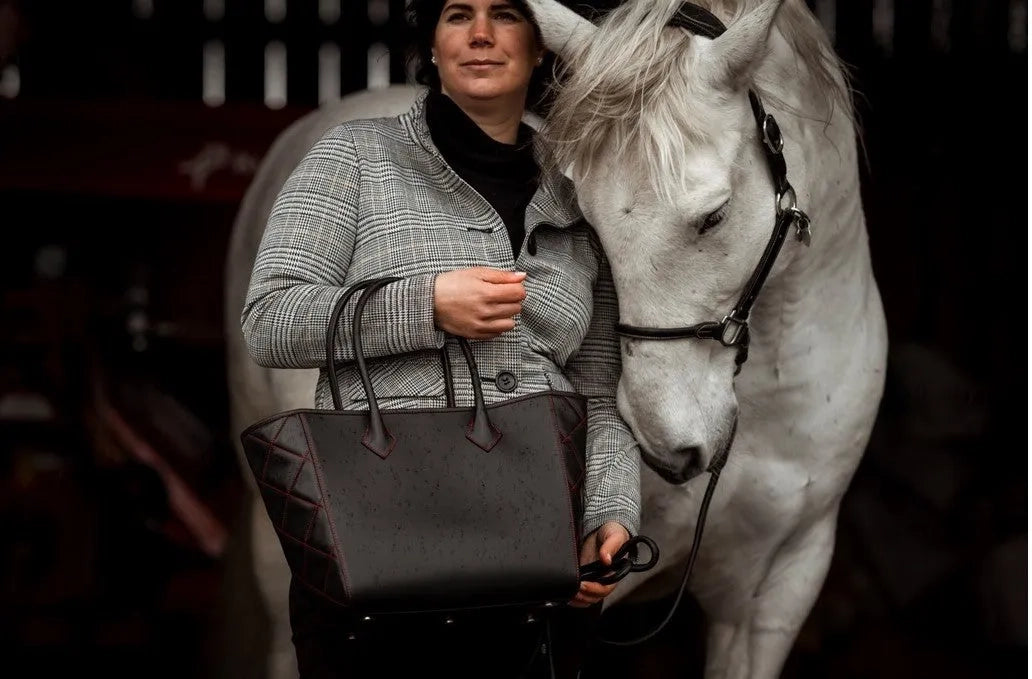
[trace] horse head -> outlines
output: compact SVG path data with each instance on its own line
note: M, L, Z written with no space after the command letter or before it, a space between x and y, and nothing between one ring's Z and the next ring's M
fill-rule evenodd
M685 327L722 319L738 304L763 255L779 215L772 172L759 137L758 118L749 100L759 66L775 47L771 31L783 0L761 0L733 10L727 31L713 38L685 28L680 2L628 2L608 14L598 27L553 1L535 0L530 3L549 47L558 52L566 66L544 132L553 145L557 165L573 178L582 212L595 229L611 263L623 325L650 328ZM659 341L631 336L623 338L624 369L618 393L619 409L640 442L645 462L670 483L682 483L703 471L730 449L739 410L735 389L737 349L724 343L684 338ZM790 238L768 276L775 279L804 248ZM804 158L797 154L789 158L793 178L806 173Z

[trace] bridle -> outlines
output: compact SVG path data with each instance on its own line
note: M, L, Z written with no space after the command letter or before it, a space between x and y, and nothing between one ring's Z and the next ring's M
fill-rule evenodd
M797 239L809 247L811 238L809 217L798 207L796 193L787 178L787 168L783 153L783 136L773 115L766 113L757 94L750 89L749 99L759 131L760 140L773 178L775 191L775 227L761 258L734 307L721 321L709 321L683 327L641 327L618 323L615 330L621 336L645 340L702 339L719 341L724 347L736 347L736 376L748 357L749 339L749 314L770 272L791 227L795 226ZM648 633L629 640L598 639L603 643L616 646L628 646L642 643L659 633L673 617L687 587L699 550L709 505L734 438L733 432L725 448L716 454L707 469L710 478L702 500L691 548L678 593L665 619ZM668 24L714 40L727 30L722 22L707 10L686 1ZM656 557L654 545L650 545L652 560Z
M775 227L761 258L734 307L721 321L709 321L682 327L643 327L617 323L616 333L625 337L646 340L698 339L719 341L724 347L737 347L735 375L747 359L750 339L749 314L781 249L790 228L795 225L797 239L809 247L811 238L809 217L798 207L796 194L787 177L787 168L783 152L783 137L774 116L767 113L755 91L749 90L749 99L758 128L760 140L773 178L775 190ZM706 9L686 2L668 24L714 40L727 30L721 21Z

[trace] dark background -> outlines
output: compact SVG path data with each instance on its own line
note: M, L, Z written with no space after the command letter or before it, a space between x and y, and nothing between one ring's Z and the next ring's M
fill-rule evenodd
M316 54L321 43L340 47L342 94L366 87L366 49L376 41L390 47L390 80L405 81L399 33L403 0L387 0L387 22L374 23L365 1L343 0L338 20L321 22L316 0L290 1L283 22L266 22L260 0L225 0L221 17L206 18L201 0L0 0L0 281L0 636L6 668L40 677L96 669L109 677L216 675L221 594L238 576L233 554L243 488L229 430L222 322L222 269L231 223L255 165L280 130L318 105ZM1027 3L1023 0L823 0L809 3L834 31L836 49L852 70L865 155L862 179L874 265L889 322L890 362L882 408L868 451L843 503L836 555L824 589L786 667L784 677L1023 677L1027 648L1027 461L1015 424L1026 417L1018 331L1028 199L1019 157L1027 142ZM697 676L699 613L689 602L666 633L638 649L600 652L584 676ZM263 49L270 40L282 41L288 53L287 105L273 110L263 103ZM203 44L220 40L226 56L224 105L202 103ZM665 611L661 605L609 611L612 634L649 624Z

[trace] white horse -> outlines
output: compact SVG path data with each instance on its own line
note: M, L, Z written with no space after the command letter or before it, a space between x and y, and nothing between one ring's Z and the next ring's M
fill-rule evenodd
M690 588L708 618L706 677L776 678L823 584L831 560L840 501L866 447L883 389L887 336L881 300L872 272L860 194L854 129L847 87L832 48L802 0L699 0L730 28L715 39L668 25L682 3L669 0L628 2L609 14L598 27L553 0L528 0L548 46L562 57L569 70L545 129L557 147L560 165L571 170L582 211L598 232L612 265L623 324L645 327L687 326L722 317L732 309L757 266L775 224L775 191L747 91L754 89L781 125L789 180L813 225L811 247L789 236L759 296L751 320L751 356L735 379L735 350L712 341L625 339L618 406L641 444L645 462L659 473L643 473L643 533L657 540L663 556L656 570L627 579L610 599L669 591L686 561L705 483L681 481L707 466L734 439L712 506Z
M735 379L735 350L713 341L624 339L624 367L618 397L621 413L636 433L649 468L643 470L643 532L660 545L661 563L649 573L629 575L607 602L664 596L677 587L690 547L706 480L692 478L730 445L690 587L708 617L706 677L777 677L799 630L818 596L831 559L839 504L866 445L882 393L886 352L886 324L871 269L858 181L855 139L845 83L824 34L801 0L704 2L730 29L713 40L667 25L679 2L631 2L610 13L597 27L553 0L528 0L548 44L570 67L544 131L557 144L559 162L572 173L581 207L598 232L612 264L624 324L646 327L686 326L724 316L734 305L759 261L775 224L774 190L746 93L753 86L781 125L789 180L814 225L811 248L789 236L751 313L751 356ZM269 370L252 363L240 334L239 316L253 261L272 202L284 179L323 131L343 120L401 113L412 103L415 89L399 87L352 95L305 117L280 136L263 161L238 213L227 259L226 321L232 422L235 432L269 414L313 404L315 371ZM272 623L269 679L296 675L286 607L288 572L277 539L256 494L252 505L254 565Z

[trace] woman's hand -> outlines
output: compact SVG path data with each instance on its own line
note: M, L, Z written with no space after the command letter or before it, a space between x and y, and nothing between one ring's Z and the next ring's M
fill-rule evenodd
M619 522L611 521L605 523L585 539L582 545L580 555L580 564L584 565L593 561L600 559L608 566L612 563L613 555L622 545L630 539L628 531ZM574 607L583 608L597 603L614 591L618 583L607 585L594 582L581 582L579 592L568 604Z
M522 283L527 274L483 267L477 267L443 272L436 277L434 287L434 305L435 323L438 328L454 335L477 340L491 339L515 327L514 316L520 312L526 292Z

